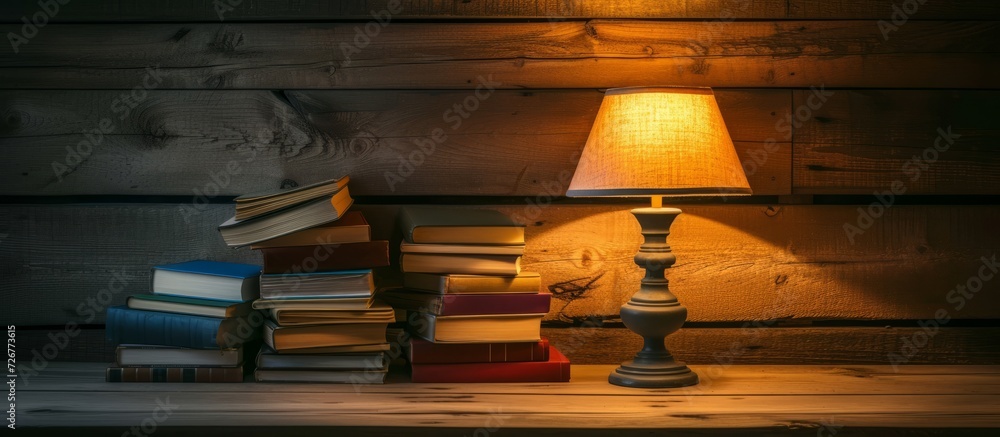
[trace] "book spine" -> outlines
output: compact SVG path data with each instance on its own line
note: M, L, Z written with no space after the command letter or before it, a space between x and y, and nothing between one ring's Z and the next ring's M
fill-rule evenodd
M200 383L233 383L242 382L244 377L242 367L217 368L168 367L164 368L136 367L109 367L106 372L106 382L177 382Z
M130 309L122 306L108 308L106 323L106 336L108 342L115 345L124 344L140 344L173 346L197 349L219 349L218 336L223 319Z
M412 382L417 383L495 383L518 382L568 382L570 375L568 362L548 362L485 363L459 364L412 364Z
M548 339L543 339L534 343L495 343L473 344L456 344L434 343L418 339L411 340L410 359L411 364L452 364L475 363L490 363L544 361L548 361L549 357Z
M372 242L292 247L270 248L261 249L263 260L263 274L305 273L321 271L330 271L364 269L369 269L375 267L384 267L389 265L389 259L388 240L377 240Z
M446 295L440 298L441 303L440 308L436 314L441 316L462 315L520 314L527 314L548 313L550 308L551 294L544 293L538 294L481 295Z

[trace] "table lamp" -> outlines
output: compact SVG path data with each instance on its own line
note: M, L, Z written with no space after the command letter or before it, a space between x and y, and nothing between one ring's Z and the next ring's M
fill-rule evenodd
M632 87L607 90L567 192L568 197L651 197L652 207L631 209L640 226L644 241L633 261L646 271L639 289L621 309L621 319L627 328L643 337L644 345L632 360L623 363L608 377L611 384L630 387L680 387L698 384L698 376L683 363L675 360L665 347L664 338L682 327L688 311L669 290L664 271L677 261L666 241L670 226L682 210L662 207L662 196L710 196L751 195L751 190L711 89L682 87Z

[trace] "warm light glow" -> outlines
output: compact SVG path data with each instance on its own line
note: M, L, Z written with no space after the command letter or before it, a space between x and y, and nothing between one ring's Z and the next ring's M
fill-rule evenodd
M675 196L750 195L751 191L713 93L709 88L625 88L609 89L606 93L568 191L567 196L649 196L656 195Z

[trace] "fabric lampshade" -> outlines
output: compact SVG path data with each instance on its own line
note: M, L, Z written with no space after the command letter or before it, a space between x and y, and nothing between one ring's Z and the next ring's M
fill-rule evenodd
M712 91L708 88L666 87L659 88L638 87L609 89L606 93L567 193L571 197L610 196L685 196L750 195L751 190Z

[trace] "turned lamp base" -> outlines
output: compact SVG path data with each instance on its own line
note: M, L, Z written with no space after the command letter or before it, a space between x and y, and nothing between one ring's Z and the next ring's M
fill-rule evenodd
M631 211L639 222L644 241L634 259L635 263L647 271L639 289L621 309L621 318L626 327L644 338L644 348L630 361L624 363L609 376L609 383L629 387L680 387L694 385L699 382L698 376L682 363L675 361L665 347L664 340L666 336L680 329L686 319L687 311L669 290L664 271L677 261L666 241L670 226L681 211L675 208L661 208L654 198L654 208L638 208Z

